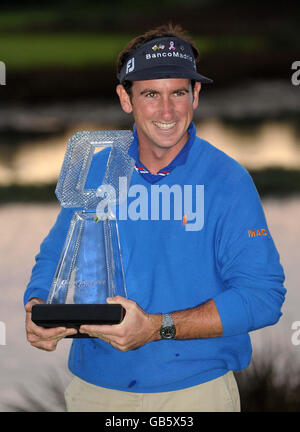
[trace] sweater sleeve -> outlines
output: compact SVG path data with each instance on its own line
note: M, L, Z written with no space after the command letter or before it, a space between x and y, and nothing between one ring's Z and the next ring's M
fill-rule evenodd
M35 264L32 270L31 277L24 294L24 305L33 297L38 297L46 301L48 297L53 279L60 257L74 211L75 209L63 208L60 212L54 225L47 236L41 244L39 253L35 256Z
M224 202L223 210L217 226L217 261L224 288L223 292L215 296L214 300L220 316L223 328L223 336L237 335L275 324L282 314L281 307L284 301L286 290L283 285L284 281L284 272L280 262L279 256L267 225L260 199L252 179L249 174L245 171L237 184L230 192L229 206Z

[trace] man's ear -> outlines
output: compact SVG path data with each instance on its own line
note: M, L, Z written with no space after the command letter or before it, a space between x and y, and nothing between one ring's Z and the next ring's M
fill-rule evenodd
M195 82L195 84L193 94L193 107L194 111L198 106L199 98L199 93L201 89L201 83L199 82Z
M116 90L117 94L118 94L121 106L124 112L129 114L130 113L132 112L132 106L129 94L128 94L123 86L124 85L119 84L118 86L117 84Z

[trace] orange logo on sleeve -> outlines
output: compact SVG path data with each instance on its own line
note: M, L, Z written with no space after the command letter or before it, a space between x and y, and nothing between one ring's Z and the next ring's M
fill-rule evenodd
M184 215L182 220L182 224L184 225L187 223L187 219L188 220L186 215Z
M263 228L260 229L248 230L248 236L251 237L267 236L268 234L267 230Z

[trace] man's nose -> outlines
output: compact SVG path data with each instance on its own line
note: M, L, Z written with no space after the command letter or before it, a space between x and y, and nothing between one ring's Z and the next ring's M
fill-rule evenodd
M172 101L171 102L169 98L162 98L161 103L161 119L167 122L168 121L170 121L174 119L174 109Z

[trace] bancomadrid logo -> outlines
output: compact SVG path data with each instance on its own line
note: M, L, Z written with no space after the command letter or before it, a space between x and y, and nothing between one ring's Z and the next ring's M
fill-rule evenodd
M0 61L0 85L6 85L6 67L4 62Z
M193 57L187 54L180 53L176 51L177 52L166 52L158 53L146 54L145 57L146 60L157 58L174 57L182 58L188 60L192 62L194 61Z

